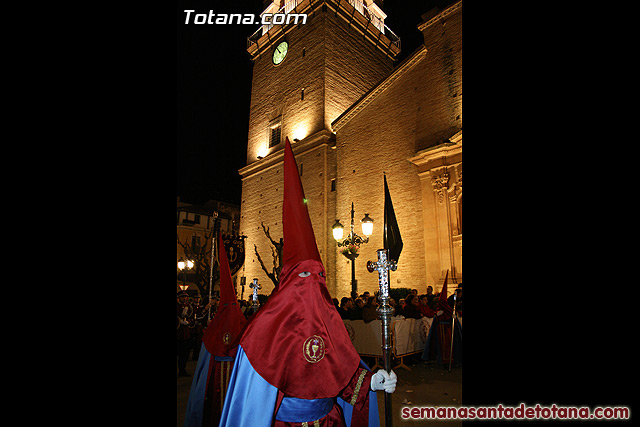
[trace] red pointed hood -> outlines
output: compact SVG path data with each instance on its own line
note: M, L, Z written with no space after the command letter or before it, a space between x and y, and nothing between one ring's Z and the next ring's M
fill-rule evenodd
M251 319L246 327L240 342L253 368L269 383L284 392L286 396L308 399L335 397L347 384L359 366L360 358L352 344L343 322L334 306L326 286L325 271L320 257L304 197L304 193L291 147L287 138L284 151L283 252L283 264L279 284L262 307Z
M318 251L314 233L307 207L307 203L296 163L288 137L285 141L284 156L284 179L283 222L283 261L282 274L285 275L287 270L291 268L300 261L311 259L321 262L321 258Z
M241 332L246 320L239 307L233 286L230 268L228 260L221 235L219 235L218 242L218 256L220 271L220 299L219 308L214 319L210 323L205 330L203 337L203 342L207 350L214 356L234 356L237 349L237 342L235 342Z

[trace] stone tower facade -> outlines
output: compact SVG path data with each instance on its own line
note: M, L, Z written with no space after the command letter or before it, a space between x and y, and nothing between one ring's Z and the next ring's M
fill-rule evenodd
M276 241L282 236L282 166L284 139L289 137L297 161L320 254L327 272L327 285L332 296L339 299L351 292L351 262L341 255L332 236L332 225L338 217L348 233L351 203L355 205L356 233L361 234L359 221L367 212L374 220L374 231L369 243L362 246L355 266L359 293L377 291L377 275L366 272L366 261L376 259L375 251L382 247L383 207L383 172L386 176L404 244L398 270L391 275L391 286L416 288L423 294L429 284L438 292L447 269L454 284L461 281L462 120L461 115L461 3L425 15L419 27L426 43L394 68L393 61L400 51L398 38L384 25L385 14L374 0L292 0L288 2L265 2L265 13L287 12L308 14L306 22L261 27L248 41L248 52L254 63L246 164L239 172L243 182L240 231L247 236L244 275L249 283L255 277L263 286L261 293L269 294L274 286L261 268L254 250L254 246L270 271L273 267L271 246L262 229L262 223Z
M336 217L336 165L335 136L331 128L331 122L390 72L395 58L400 50L392 33L384 34L384 12L372 1L365 2L296 0L287 2L274 1L266 5L265 13L287 12L307 14L306 23L263 26L249 40L248 52L253 62L253 72L247 152L247 165L239 171L243 181L240 229L246 236L247 257L244 274L249 281L255 277L264 285L263 292L268 294L273 286L261 268L254 251L254 244L269 270L273 267L270 245L263 232L261 224L268 228L275 241L282 236L282 156L285 137L289 137L298 164L318 247L327 271L327 281L331 294L336 297L335 276L336 248L330 229ZM288 44L285 59L276 65L273 55L284 40Z

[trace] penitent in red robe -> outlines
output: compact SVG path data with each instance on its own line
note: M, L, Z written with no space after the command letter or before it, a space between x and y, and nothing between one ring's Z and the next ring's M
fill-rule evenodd
M247 427L290 426L379 426L375 393L370 391L371 372L362 366L360 358L352 343L327 289L324 269L317 247L300 179L290 143L286 138L284 154L283 247L283 266L277 286L261 309L248 322L240 339L237 356L219 426Z
M237 341L246 322L237 302L232 282L230 268L221 235L218 239L218 247L220 271L220 305L216 315L204 331L201 350L189 397L185 419L185 427L217 427L218 425L237 349Z

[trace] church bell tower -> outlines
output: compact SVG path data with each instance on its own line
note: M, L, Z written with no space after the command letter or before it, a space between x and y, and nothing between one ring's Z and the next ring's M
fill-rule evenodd
M331 233L331 226L337 217L345 217L350 207L336 206L336 192L339 185L336 181L335 135L330 124L375 85L390 73L395 59L400 52L400 40L384 23L386 16L382 9L382 0L276 0L264 2L263 24L247 41L247 51L253 63L252 88L247 146L247 163L239 172L242 178L242 193L240 231L246 235L245 276L248 282L257 277L267 295L273 288L273 284L261 267L257 252L268 272L275 268L272 247L262 228L268 228L271 238L277 242L282 235L282 208L283 186L282 165L285 136L289 138L296 158L319 251L327 272L327 285L332 297L339 298L335 293L335 263L339 254Z

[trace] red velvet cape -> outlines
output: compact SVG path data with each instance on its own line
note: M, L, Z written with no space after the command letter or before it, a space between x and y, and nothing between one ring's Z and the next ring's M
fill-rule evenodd
M347 385L359 366L360 358L351 341L342 320L334 306L327 288L322 264L315 260L305 260L290 269L264 305L248 323L240 342L253 368L269 383L284 392L286 396L308 399L335 397ZM308 277L297 276L301 272L311 272Z
M284 172L283 223L283 266L279 279L279 283L264 305L248 322L240 342L251 364L261 377L290 397L310 399L335 397L347 385L359 366L360 358L351 341L341 318L336 310L326 286L325 271L321 261L307 207L307 202L290 143L287 137L285 142L283 168ZM298 276L303 272L311 273L305 277Z

